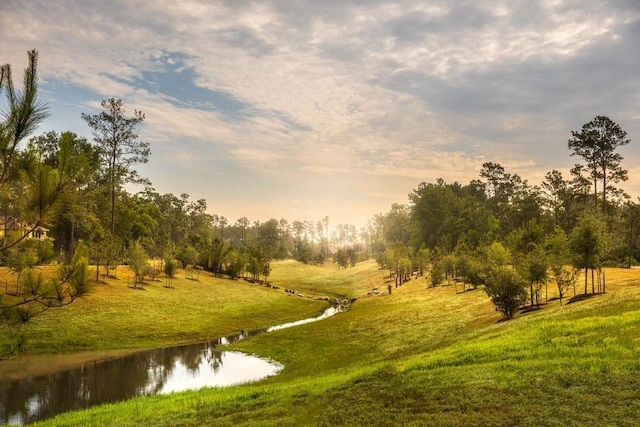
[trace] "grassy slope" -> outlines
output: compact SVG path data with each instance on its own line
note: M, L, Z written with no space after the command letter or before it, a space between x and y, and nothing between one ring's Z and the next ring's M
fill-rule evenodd
M327 304L289 296L283 292L248 283L242 280L217 279L203 272L197 280L186 280L183 274L173 280L171 288L165 288L165 281L146 282L144 289L134 289L127 286L129 272L121 267L119 271L120 279L110 279L104 284L94 284L88 294L67 307L52 309L32 321L27 330L27 351L41 353L96 349L137 348L204 340L272 325L274 321L291 321L320 314Z
M386 296L361 297L348 312L323 321L260 336L234 346L273 358L285 364L284 372L259 384L143 398L60 416L44 425L375 425L487 425L635 425L640 411L640 270L608 270L608 294L562 307L554 300L549 307L506 322L498 322L498 317L481 289L457 295L451 285L427 290L424 279L413 281ZM316 292L348 296L362 295L381 274L372 262L360 265L361 280L347 272L326 271L314 266L303 275L310 278L303 284L290 262L274 265L274 280L297 280L288 287L300 290L324 286ZM342 281L322 281L322 276L342 276Z

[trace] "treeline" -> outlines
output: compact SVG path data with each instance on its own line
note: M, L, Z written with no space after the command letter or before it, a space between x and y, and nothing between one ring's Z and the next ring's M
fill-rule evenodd
M72 188L67 188L56 205L39 223L49 229L49 235L54 240L42 241L24 240L19 246L18 252L30 251L34 262L45 262L56 255L63 258L72 255L79 240L88 247L91 263L103 267L106 275L120 264L141 258L140 250L149 258L165 260L178 260L182 267L206 269L216 274L237 277L246 273L258 279L269 274L269 260L294 258L306 263L322 263L332 258L345 267L362 257L361 233L355 226L339 224L330 232L328 216L315 221L289 221L285 219L252 222L245 216L233 222L224 217L209 212L206 199L192 200L186 192L179 196L169 193L162 194L154 190L149 181L137 175L131 179L134 163L123 156L119 161L129 167L127 173L116 161L115 168L121 167L119 180L114 180L112 168L105 162L104 147L72 133L51 132L31 138L25 150L16 152L16 156L39 156L44 164L56 168L62 141L70 139L72 163L77 170ZM97 117L104 116L109 123L126 121L126 114L120 100L103 101L106 110ZM127 192L123 185L130 181L145 184L144 190L134 194ZM5 211L11 216L20 216L20 212L9 207ZM10 250L4 259L7 263L13 257ZM47 250L41 249L44 245L51 245ZM118 109L110 108L117 103ZM130 139L129 146L136 142ZM49 256L41 256L45 251Z
M605 291L605 282L602 267L608 265L629 267L636 264L640 256L637 231L640 218L640 205L632 201L617 184L627 179L627 171L621 167L622 156L616 150L629 142L625 131L607 117L599 116L573 133L567 144L571 154L580 159L566 179L558 170L549 171L540 185L532 185L520 176L493 162L484 163L478 178L467 184L448 183L441 179L433 183L422 183L409 194L410 204L404 205L394 204L387 213L377 215L371 225L372 246L380 265L390 269L399 281L416 271L430 267L432 284L439 284L448 274L474 287L482 284L505 317L510 318L523 304L539 305L542 300L541 291L553 278L561 298L570 287L575 294L576 269L584 270L584 292L595 293Z
M269 274L269 260L291 258L307 263L321 263L333 258L344 268L362 258L361 232L355 226L339 224L330 232L328 216L315 221L294 221L290 223L285 219L252 222L245 216L232 223L225 217L209 213L206 199L191 200L188 194L174 195L155 191L148 180L138 175L133 165L148 161L149 147L137 140L137 129L144 117L138 111L134 117L128 117L121 100L111 99L102 102L104 111L94 116L83 116L93 129L94 140L90 141L73 133L53 131L31 138L23 149L16 150L16 167L22 167L28 159L36 159L53 170L58 167L62 147L68 146L73 178L47 213L34 221L49 230L50 240L23 239L20 243L6 250L2 259L5 265L34 265L48 262L57 257L62 260L73 255L79 241L88 248L90 262L103 268L107 275L112 274L114 268L123 263L129 264L146 257L164 260L177 260L183 267L205 269L219 275L226 274L232 277L249 274L256 279ZM33 215L26 215L17 203L5 203L4 208L5 217L29 220ZM127 192L124 185L132 182L144 185L144 190L134 194ZM109 135L127 135L115 141L109 139Z

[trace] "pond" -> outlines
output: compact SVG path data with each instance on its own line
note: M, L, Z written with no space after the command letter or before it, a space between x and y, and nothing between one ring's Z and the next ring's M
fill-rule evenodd
M332 306L320 316L248 332L242 331L238 334L208 342L146 350L104 360L95 360L76 367L42 375L30 376L18 379L0 378L0 423L25 424L52 417L63 412L83 409L102 404L123 401L137 396L168 393L187 390L196 390L203 387L236 385L260 380L278 373L284 367L276 362L240 352L219 350L219 346L227 344L256 335L323 319L343 310Z

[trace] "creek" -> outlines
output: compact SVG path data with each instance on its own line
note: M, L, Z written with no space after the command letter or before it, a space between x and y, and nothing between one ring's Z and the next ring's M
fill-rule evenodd
M220 351L219 347L257 335L324 319L344 310L341 306L332 306L320 316L233 335L206 342L144 350L121 356L87 362L72 368L14 379L0 377L0 424L26 424L49 418L61 413L83 409L102 404L122 401L138 396L169 393L187 390L195 390L205 387L222 387L258 381L278 373L283 369L282 365L274 361L236 351Z

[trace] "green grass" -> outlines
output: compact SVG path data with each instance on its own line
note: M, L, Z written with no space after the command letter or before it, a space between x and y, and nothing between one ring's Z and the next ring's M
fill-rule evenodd
M302 264L292 260L278 261L272 263L272 271L268 280L275 285L295 290L305 294L347 298L365 295L374 287L382 287L383 278L386 272L377 269L373 260L362 262L351 268L345 269L339 269L337 264L319 266Z
M88 294L67 307L52 309L34 318L28 326L26 351L40 353L63 352L82 350L130 348L138 348L206 340L247 330L262 328L272 325L274 321L281 322L291 321L320 314L326 307L326 303L288 296L284 291L251 284L243 280L218 279L202 272L198 280L186 280L183 274L173 280L171 288L165 287L165 281L147 281L143 289L135 289L128 286L129 271L119 271L120 279L108 279L105 284L93 284Z
M212 425L228 426L371 425L475 425L500 426L523 425L636 425L640 410L640 270L607 270L608 294L563 306L555 299L546 308L523 315L502 323L482 289L456 294L454 286L427 288L425 279L414 280L393 291L393 295L365 296L378 276L381 288L383 275L372 262L358 264L359 271L303 266L289 262L274 264L273 282L302 292L360 297L348 312L318 322L263 335L236 344L232 347L270 357L286 365L282 373L256 384L142 398L60 416L41 425L144 425L185 426ZM307 298L285 297L284 301L307 306ZM251 286L251 292L265 289ZM66 317L62 311L56 316Z

